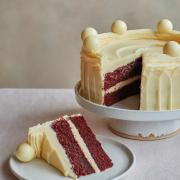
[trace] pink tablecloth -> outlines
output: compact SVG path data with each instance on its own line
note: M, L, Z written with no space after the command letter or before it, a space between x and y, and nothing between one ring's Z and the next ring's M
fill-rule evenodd
M127 178L127 180L180 180L180 134L172 138L168 139L150 142L135 141L121 138L111 133L107 127L108 119L100 117L81 108L76 102L73 90L59 89L61 90L27 89L1 89L0 92L0 161L0 180L7 180L16 179L11 173L9 169L8 162L9 157L15 149L17 144L24 140L27 134L28 127L32 126L38 123L53 119L61 115L81 112L86 118L91 128L98 134L102 134L115 139L129 146L135 153L137 160L136 164Z

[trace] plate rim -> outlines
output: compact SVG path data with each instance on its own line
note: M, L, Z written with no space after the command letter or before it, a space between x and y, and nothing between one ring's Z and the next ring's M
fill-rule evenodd
M125 144L124 144L117 140L111 137L108 137L104 135L98 134L96 134L96 137L99 139L103 139L107 140L112 141L115 143L118 143L121 147L125 148L126 152L127 155L128 153L128 158L132 160L131 161L129 164L129 167L121 174L117 176L110 180L118 180L123 178L129 174L135 165L136 163L136 157L134 151ZM12 164L13 158L14 160L15 153L12 153L12 155L10 155L9 160L9 167L11 171L14 176L21 180L29 180L25 178L18 174L14 169ZM76 179L78 180L78 178Z
M80 85L80 81L78 81L74 87L75 96L77 101L81 106L90 111L93 112L97 113L101 115L119 120L136 121L151 122L156 121L162 121L175 120L180 119L180 109L172 110L153 111L138 110L132 109L126 109L109 106L106 106L92 102L86 99L82 96L80 95L79 91ZM138 120L133 118L133 115L139 116L143 116L145 117L144 119L146 120ZM107 113L99 112L95 107L102 109L107 111ZM128 118L122 117L122 119L118 118L122 115L127 114L128 112L129 116ZM116 113L109 113L109 111L113 111ZM162 116L161 118L157 118L157 116ZM117 113L119 117L116 117L118 116L114 114ZM132 118L129 117L132 116ZM150 117L151 115L151 119Z
M113 137L108 137L103 135L97 134L96 136L99 138L104 138L108 140L112 141L119 144L124 147L129 154L130 152L131 158L132 156L132 161L130 165L127 170L124 171L126 172L124 172L119 176L112 179L113 180L119 180L120 177L121 179L125 177L132 169L135 165L136 163L136 157L134 151L130 148L129 147L129 146L124 144L117 140L112 138Z

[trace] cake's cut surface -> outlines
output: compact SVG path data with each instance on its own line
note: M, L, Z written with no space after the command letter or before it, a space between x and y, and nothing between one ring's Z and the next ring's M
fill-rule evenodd
M86 145L89 150L92 157L95 161L96 162L98 167L100 171L102 171L106 169L111 167L112 165L112 163L110 159L106 154L104 150L102 149L101 144L99 141L98 142L95 135L92 131L87 125L82 116L77 116L79 117L72 116L70 118L72 122L78 130Z
M82 36L83 44L81 52L81 87L80 92L82 96L91 101L99 104L103 104L109 106L128 96L133 95L140 92L140 84L142 68L142 56L144 53L148 53L152 54L157 53L162 54L164 45L169 41L173 41L180 42L180 32L172 30L172 23L168 20L161 20L157 27L157 32L152 31L154 30L149 29L127 30L126 24L120 20L112 24L112 32L99 34L92 28L88 28L83 31ZM146 110L145 106L143 109Z
M87 160L80 147L75 139L75 138L71 130L70 126L66 120L60 119L62 120L58 120L51 125L52 128L56 133L57 138L59 142L63 147L68 157L70 162L73 166L72 167L74 172L78 177L81 176L93 173L95 172L91 165L90 164Z
M81 114L75 114L77 115L67 116L67 115L53 121L50 121L43 124L32 127L29 129L28 138L28 143L35 151L37 158L42 158L49 163L61 171L63 175L68 176L74 178L100 172L109 168L113 166L113 164L111 160L105 152L94 134L88 126L85 120Z

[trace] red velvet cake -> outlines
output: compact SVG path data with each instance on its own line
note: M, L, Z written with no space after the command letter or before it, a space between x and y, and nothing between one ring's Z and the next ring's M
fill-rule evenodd
M96 137L92 131L88 126L85 120L82 115L78 114L70 116L64 116L52 121L47 122L41 125L34 126L29 129L28 139L28 143L31 148L35 151L35 156L38 158L42 158L52 165L58 169L66 176L74 178L100 172L105 170L113 166L113 164L111 160L105 152L102 147L100 142L96 138ZM23 161L23 158L17 158L19 159ZM19 154L21 155L16 157L20 157L23 155Z
M165 19L159 22L157 26L157 32L150 29L144 29L128 30L125 22L118 20L113 23L111 28L112 32L98 34L96 30L93 28L88 27L82 32L81 36L83 43L81 51L81 79L80 94L85 98L95 103L101 104L109 106L131 95L136 94L140 92L143 93L143 89L144 85L141 83L143 58L142 58L144 54L148 53L152 54L157 53L162 54L164 45L169 41L175 41L180 42L180 32L174 31L172 23L169 20ZM141 103L142 102L147 101L141 99ZM141 98L146 97L141 95Z

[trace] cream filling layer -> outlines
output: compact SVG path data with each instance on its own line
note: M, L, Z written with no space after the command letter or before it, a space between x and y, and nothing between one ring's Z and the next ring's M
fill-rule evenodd
M96 173L100 172L100 170L97 165L90 153L84 141L78 131L74 124L72 123L68 116L64 117L66 116L62 117L67 120L67 121L70 126L70 127L75 139L80 147L86 158L90 164L93 168Z
M129 80L122 81L118 83L114 86L111 87L105 91L105 94L110 93L112 93L127 85L139 79L140 79L141 76L139 75L134 77L127 79Z

